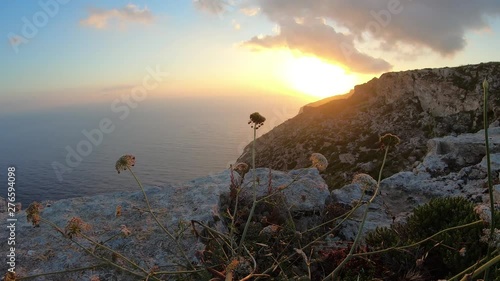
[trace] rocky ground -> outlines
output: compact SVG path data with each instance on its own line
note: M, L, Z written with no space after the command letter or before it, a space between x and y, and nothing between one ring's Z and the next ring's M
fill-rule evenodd
M130 188L138 191L69 199L43 204L42 217L52 222L63 230L71 218L78 217L91 226L83 232L99 243L115 237L104 244L131 259L140 266L149 270L157 266L157 270L166 271L179 270L188 263L183 259L177 246L157 225L147 210L143 195L131 177ZM229 193L231 178L229 170L194 180L183 184L160 187L148 187L147 194L152 206L163 224L174 234L192 264L199 264L197 252L203 250L204 246L191 229L191 220L204 223L227 233L227 228L222 224L219 210L221 198L228 197L220 195ZM20 277L96 265L102 262L87 253L46 223L42 222L39 227L33 227L26 219L26 209L16 215L16 272ZM272 184L276 187L294 183L284 193L292 212L297 213L312 214L322 210L329 193L326 185L316 169L303 169L287 172L271 171ZM33 280L91 280L91 276L98 276L101 280L135 280L134 276L126 275L108 267L95 270L86 270L77 272L40 277ZM269 169L257 169L257 175L260 181L258 194L263 194L268 191ZM0 266L0 272L7 272L7 258L3 254ZM7 212L1 212L0 217L2 229L6 229ZM93 246L83 238L75 237L74 240L87 247ZM9 231L0 231L0 241L7 241ZM250 189L249 179L253 177L250 171L243 185ZM132 233L126 237L121 234L124 225ZM121 214L117 217L116 210L117 206L121 206ZM107 259L112 259L112 255L101 251ZM235 180L239 180L239 175L234 173ZM248 196L248 191L244 191L242 196Z

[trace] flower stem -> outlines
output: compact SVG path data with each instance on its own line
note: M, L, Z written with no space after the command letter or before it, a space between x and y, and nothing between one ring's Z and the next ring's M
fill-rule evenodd
M73 239L71 239L66 235L65 235L64 231L55 224L49 220L43 218L43 217L39 217L41 221L47 223L63 235L63 237L67 238L72 242L79 246L81 248L86 252L92 256L105 262L110 265L115 267L121 270L140 277L144 277L138 273L132 271L113 262L112 261L100 256L96 255L96 254L85 247L77 241Z
M165 233L175 242L181 253L186 262L192 270L196 270L195 269L191 263L185 252L183 248L178 241L169 230L165 227L162 224L154 213L151 207L147 196L144 188L142 184L136 176L130 166L128 166L128 169L140 187L143 194L149 211L153 217L156 222Z
M358 232L353 243L349 252L345 259L337 266L333 272L332 272L322 280L325 281L330 278L335 281L335 278L344 265L352 258L356 247L359 242L362 235L362 231L364 227L369 209L370 204L373 202L379 191L382 174L383 169L387 158L388 151L390 146L386 146L383 161L379 172L376 190L371 198L367 203L364 211L361 223L359 227Z
M493 189L492 184L492 180L491 165L489 144L488 127L489 122L488 121L488 95L489 97L487 82L485 79L485 83L483 83L484 98L483 121L484 125L485 143L487 162L488 189L489 193L490 201L490 211L491 215L490 230L490 240L494 239L493 238L495 227L495 211ZM488 247L487 254L488 261L491 257L492 247ZM489 280L489 276L490 270L486 269L484 277L485 280Z
M105 263L101 263L96 265L84 267L77 268L53 272L42 273L34 275L23 277L19 277L15 280L26 280L44 276L60 274L73 272L89 270L92 270L99 267L107 266L109 264Z
M251 209L246 223L240 240L239 247L238 246L240 254L241 253L243 249L243 244L246 237L247 232L257 204L257 185L256 187L257 182L255 164L255 160L256 132L256 125L254 125L253 130L253 137L252 154L252 158L253 180L253 201Z

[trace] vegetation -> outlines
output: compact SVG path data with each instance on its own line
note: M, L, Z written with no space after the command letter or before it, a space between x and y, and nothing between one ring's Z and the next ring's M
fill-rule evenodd
M403 245L410 245L429 237L443 230L462 225L473 224L469 227L457 230L451 230L436 236L427 241L409 249L404 248L397 251L384 252L378 256L382 262L382 266L386 269L386 275L396 277L403 272L412 272L429 280L435 280L453 277L464 269L473 265L484 256L487 250L487 244L482 242L478 239L482 234L485 224L481 222L479 215L474 210L474 204L461 197L450 198L437 198L426 204L415 209L405 224L395 224L390 227L379 228L369 233L366 238L366 243L369 248L375 250L394 248Z

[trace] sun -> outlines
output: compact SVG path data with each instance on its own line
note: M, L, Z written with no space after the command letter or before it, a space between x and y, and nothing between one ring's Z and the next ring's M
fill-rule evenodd
M301 57L299 58L292 58L287 62L286 71L286 79L292 88L305 94L318 98L324 98L336 95L348 93L353 88L356 83L356 76L348 74L341 67L327 63L317 58L311 57Z

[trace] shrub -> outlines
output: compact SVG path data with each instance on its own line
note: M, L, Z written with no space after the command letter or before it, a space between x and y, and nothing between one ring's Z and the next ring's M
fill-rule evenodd
M433 280L452 276L472 265L486 255L487 244L479 242L479 238L485 225L477 224L470 227L448 231L437 236L410 249L397 253L390 251L382 254L382 259L386 266L395 274L399 275L404 272L408 272L414 268L423 271L421 268L427 268L426 272L422 273L431 275ZM403 245L409 245L423 240L445 229L474 222L480 219L478 214L474 213L474 204L461 197L435 198L428 203L415 209L413 214L409 217L406 224L396 224L388 228L379 228L369 233L366 238L367 245L374 250L378 250Z

